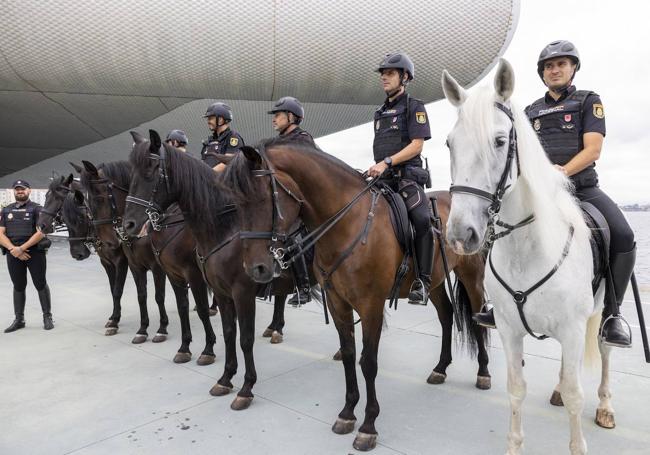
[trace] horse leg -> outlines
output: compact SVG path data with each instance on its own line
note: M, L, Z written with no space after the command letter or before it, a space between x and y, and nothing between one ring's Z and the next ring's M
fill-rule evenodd
M167 328L169 321L164 304L165 300L165 292L166 276L161 268L154 268L152 272L154 280L155 290L155 300L159 310L160 318L160 325L155 336L151 341L155 343L166 341L168 335Z
M442 341L439 361L427 379L428 384L441 384L445 382L446 376L446 370L452 361L452 343L453 309L450 301L444 288L444 283L431 291L430 296L438 315L439 320L442 328Z
M584 396L581 381L582 360L584 355L584 340L585 336L584 327L581 331L578 327L575 327L570 336L565 339L561 340L562 350L562 366L561 395L566 409L569 415L570 427L570 453L573 455L581 455L587 453L587 446L583 434L581 424L581 420L584 403Z
M147 279L146 270L134 267L130 269L135 282L141 322L140 323L140 327L132 341L133 344L140 344L146 341L148 335L147 330L149 323L147 304Z
M172 288L174 292L176 300L178 313L180 319L182 336L181 337L182 343L177 353L173 358L174 363L185 363L190 361L192 355L189 348L192 338L189 316L189 306L188 291L186 286L172 283Z
M211 389L210 394L214 396L222 396L228 394L233 389L233 385L231 381L232 377L236 374L238 366L236 352L236 337L237 333L236 324L236 316L234 303L232 299L221 296L216 299L221 317L225 351L224 371L221 377Z
M360 362L366 385L367 399L364 422L360 427L352 446L357 450L366 451L375 448L378 435L375 426L375 422L380 410L376 395L375 381L378 368L377 356L383 321L383 305L377 305L378 310L373 313L365 315L362 319L363 341L363 347Z
M328 297L328 305L339 336L341 359L344 367L346 384L345 405L332 427L332 431L337 434L347 434L353 432L356 421L354 410L360 398L356 373L356 349L354 337L354 326L352 309L348 304L343 305L339 303L337 295L333 291Z
M125 261L119 262L115 264L102 260L101 263L108 277L113 303L113 310L111 315L105 325L106 330L105 333L106 336L111 336L117 333L121 316L121 299L125 280L128 269L127 265Z
M601 369L601 382L598 390L598 394L600 401L597 410L595 422L600 426L604 428L611 429L615 427L614 409L611 405L611 394L609 386L609 363L611 350L610 346L604 345L599 339L599 347L601 355L601 360L602 364Z
M212 300L212 304L209 308L209 315L210 317L215 316L218 312L218 300L214 294L213 293Z
M257 380L257 376L254 361L253 349L254 341L255 317L256 304L254 294L250 295L245 294L236 298L236 309L240 332L240 347L244 356L245 365L244 384L231 404L231 409L236 410L243 410L249 407L254 397L252 389Z
M523 374L523 368L522 364L523 356L523 336L506 333L507 328L499 325L499 332L506 355L508 366L508 371L507 388L509 393L511 413L510 414L510 427L508 435L508 446L507 455L517 455L521 453L524 437L521 418L521 407L526 395L526 384Z
M561 386L563 374L563 367L561 366L559 374L559 380L557 385L556 385L549 401L554 406L564 406L560 390L561 390ZM561 364L563 364L563 358Z
M216 357L213 350L214 345L216 342L216 336L211 325L209 311L209 302L208 298L207 287L201 275L191 280L190 285L197 309L197 313L203 325L206 337L206 346L197 360L197 365L208 365L214 363Z
M264 331L263 336L271 338L270 342L273 344L283 343L283 328L285 324L284 315L286 299L287 295L276 295L274 298L274 309L273 318L268 328Z

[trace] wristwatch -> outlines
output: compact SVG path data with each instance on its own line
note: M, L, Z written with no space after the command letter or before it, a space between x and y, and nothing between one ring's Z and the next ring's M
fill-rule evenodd
M390 168L392 167L392 159L390 156L383 159L384 163Z

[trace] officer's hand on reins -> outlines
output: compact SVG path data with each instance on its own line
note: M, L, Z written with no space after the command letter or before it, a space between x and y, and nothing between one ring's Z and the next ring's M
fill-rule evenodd
M370 167L368 171L368 175L371 177L380 177L388 168L387 164L383 162L380 162Z

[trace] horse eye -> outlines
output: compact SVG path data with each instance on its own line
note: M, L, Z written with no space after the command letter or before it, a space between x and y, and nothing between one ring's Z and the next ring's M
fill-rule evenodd
M497 137L495 140L495 146L497 147L501 147L505 145L507 141L505 137Z
M450 145L448 140L445 141L445 146L448 148L450 148Z

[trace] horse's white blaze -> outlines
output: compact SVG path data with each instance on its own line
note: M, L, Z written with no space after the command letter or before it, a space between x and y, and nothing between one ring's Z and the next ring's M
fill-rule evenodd
M508 116L494 106L495 100L505 104L512 109L517 134L519 163L514 162L509 175L509 187L504 196L499 217L506 223L515 224L534 213L536 221L495 242L492 251L492 261L499 275L515 290L527 290L548 273L560 258L569 234L569 227L574 225L575 231L568 255L559 269L545 284L528 296L525 306L525 317L532 330L556 338L562 345L562 372L559 387L569 417L571 432L570 449L572 454L587 453L580 420L584 401L580 378L589 316L602 308L602 291L595 305L591 287L593 272L588 230L576 201L571 194L569 181L552 166L522 111L508 100L514 88L514 75L511 66L502 60L495 78L495 92L485 87L468 95L449 74L443 75L443 87L450 102L458 107L458 121L449 135L452 182L494 193L504 168L508 149L508 136L513 125ZM494 304L496 321L508 362L508 389L511 405L511 419L507 454L519 454L523 444L523 431L521 423L521 406L527 392L521 365L525 330L512 297L497 280L491 268L486 267L485 286ZM473 195L454 193L447 228L447 239L457 252L473 252L481 246L487 227L489 201ZM603 374L599 395L601 399L599 409L610 410L607 355L604 351L602 357ZM468 234L474 230L479 241Z

